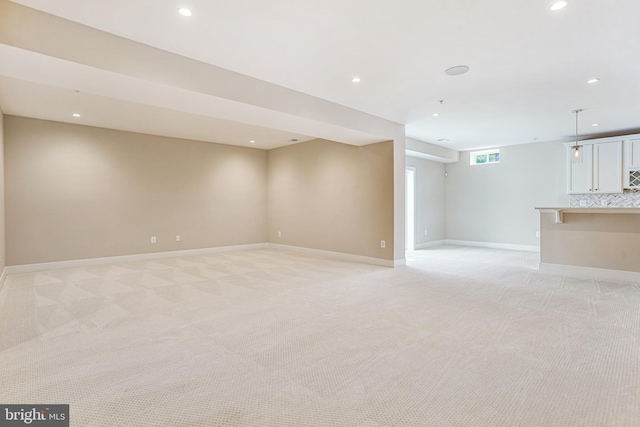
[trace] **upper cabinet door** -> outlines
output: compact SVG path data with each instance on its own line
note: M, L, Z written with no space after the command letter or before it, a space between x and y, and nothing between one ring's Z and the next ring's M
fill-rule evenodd
M629 139L624 141L625 147L625 165L627 169L632 168L640 168L640 137L638 137Z
M623 189L622 180L623 180L622 165L622 140L618 141L608 142L593 145L593 185L592 190L596 193L622 193Z
M571 146L567 148L568 169L568 194L580 194L593 192L593 145L584 145L579 147L580 153L578 160L574 159L574 150Z

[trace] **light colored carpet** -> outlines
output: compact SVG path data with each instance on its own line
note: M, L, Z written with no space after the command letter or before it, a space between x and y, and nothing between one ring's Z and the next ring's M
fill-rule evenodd
M0 403L70 403L72 426L425 426L640 427L640 284L572 277L537 271L538 254L522 252L444 246L411 253L409 266L393 269L324 259L273 250L257 250L9 276L0 292Z

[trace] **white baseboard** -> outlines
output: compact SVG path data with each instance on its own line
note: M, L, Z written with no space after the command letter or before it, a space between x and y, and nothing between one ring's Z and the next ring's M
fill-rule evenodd
M406 264L406 259L396 260L388 260L358 255L323 250L292 246L272 243L268 243L267 247L271 249L276 249L305 254L330 258L353 262L357 262L387 267L394 267L404 265Z
M444 240L436 240L438 241L434 241L422 243L415 245L415 250L425 249L431 247L440 246L445 244L447 242Z
M555 264L549 263L540 263L538 268L542 271L547 271L573 275L586 276L590 277L612 279L626 281L640 281L640 272L596 268L579 266Z
M272 248L318 256L328 257L348 261L359 262L387 267L394 267L406 264L406 260L387 260L350 254L284 245L267 243L206 248L141 254L74 260L10 266L6 266L0 278L4 279L5 274L16 274L70 268L79 268L106 264L136 262L157 259L186 256L191 256L233 251Z
M394 260L393 263L393 268L407 265L407 261L406 258L401 258L403 259Z
M267 243L252 244L207 248L141 254L74 260L21 265L13 266L7 266L5 269L6 274L16 274L70 268L78 268L106 264L136 262L157 259L185 256L191 256L233 251L242 250L263 249L267 247Z
M523 245L507 244L487 242L474 241L456 240L451 240L447 239L444 244L452 245L467 246L482 247L498 249L517 250L521 251L540 252L540 246L527 245Z

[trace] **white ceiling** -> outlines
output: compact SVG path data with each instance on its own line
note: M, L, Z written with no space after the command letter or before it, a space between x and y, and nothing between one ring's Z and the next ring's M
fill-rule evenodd
M566 9L550 12L551 0L322 0L238 0L223 2L204 0L17 0L13 2L173 53L193 59L404 125L408 137L459 150L525 143L571 139L575 129L573 109L582 108L580 134L584 136L638 131L640 127L640 6L639 0L571 0ZM5 113L67 121L81 82L85 124L248 146L247 138L264 140L263 149L287 144L292 139L341 136L335 126L330 130L297 124L295 111L270 121L236 105L236 114L205 91L161 86L151 78L113 75L115 71L38 51L37 47L1 45L0 57L0 105ZM455 77L444 75L445 68L462 64L470 66L470 73ZM357 134L355 144L374 142L376 136ZM194 15L187 19L176 12L181 7L189 7ZM86 48L79 39L78 46L65 46L69 50ZM143 96L141 86L159 96ZM591 76L602 79L596 84L585 83ZM354 75L363 79L358 85L350 82ZM50 74L50 67L66 71ZM61 77L73 75L73 82Z

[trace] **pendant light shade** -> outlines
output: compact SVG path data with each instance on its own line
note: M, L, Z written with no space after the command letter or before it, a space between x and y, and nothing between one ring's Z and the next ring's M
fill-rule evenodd
M577 109L572 111L575 115L575 121L576 125L575 130L575 141L574 145L572 149L573 154L572 159L574 163L582 163L582 147L578 141L578 117L579 113L583 111L583 109Z

